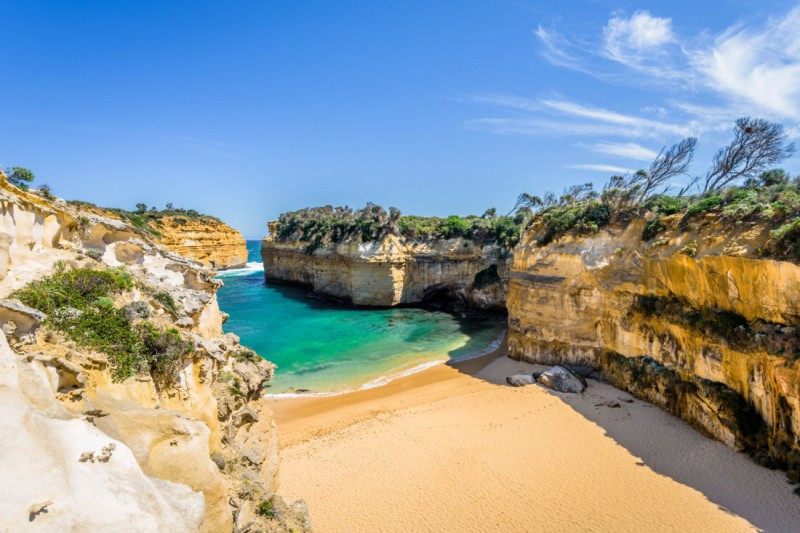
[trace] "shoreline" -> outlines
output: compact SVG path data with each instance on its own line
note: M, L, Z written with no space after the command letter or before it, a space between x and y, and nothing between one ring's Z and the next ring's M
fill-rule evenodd
M481 365L482 360L487 362L491 356L498 357L504 354L507 347L507 330L503 330L495 340L488 344L486 348L474 354L454 359L437 359L399 368L394 372L387 375L381 375L364 382L356 388L333 391L288 392L269 394L264 394L264 398L268 400L311 399L325 398L350 394L382 387L387 385L394 381L414 375L440 365L447 365L456 368L472 368L465 364L469 361L480 360L473 365Z
M617 531L786 531L800 520L800 500L781 472L758 467L750 458L708 438L668 413L601 382L592 381L584 395L557 394L535 385L516 389L504 385L505 375L542 368L507 358L505 342L490 353L473 359L437 365L378 387L335 396L267 400L278 426L282 458L281 493L288 498L305 498L318 531L481 531L485 530L526 531L612 530ZM536 515L545 509L552 521L537 523Z

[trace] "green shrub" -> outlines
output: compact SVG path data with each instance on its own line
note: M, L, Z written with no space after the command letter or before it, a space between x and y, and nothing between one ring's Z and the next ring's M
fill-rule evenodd
M102 296L95 301L95 305L101 310L109 310L114 308L114 300L111 298L106 296Z
M800 261L800 217L789 222L770 232L771 239L769 243L766 251L771 255L779 258Z
M496 242L508 250L513 249L519 241L521 236L521 224L525 223L524 219L519 221L503 217L491 220L491 224L489 234Z
M10 167L7 174L8 182L16 186L22 190L28 190L29 186L28 184L34 181L35 177L34 173L29 169L22 167Z
M252 350L243 349L233 353L232 356L236 361L243 362L250 362L257 363L261 361L262 359L257 353Z
M81 310L87 308L90 304L103 297L108 297L133 287L133 280L127 272L117 269L100 270L86 269L76 269L56 273L52 277L37 281L16 292L15 296L26 305L36 308L48 314L60 308L69 307Z
M542 216L546 224L545 233L539 242L540 246L548 244L560 236L570 231L580 234L589 234L597 232L599 228L609 223L609 210L605 205L595 200L553 207L543 212Z
M684 198L674 197L666 195L660 195L653 198L647 202L646 207L649 210L661 215L668 216L682 211L686 206L687 201Z
M379 206L368 204L365 208L357 211L347 208L329 206L305 209L281 214L276 224L274 239L280 242L298 241L307 243L306 253L310 254L319 247L355 239L365 242L379 241L389 235L397 235L411 241L424 241L438 239L463 238L479 243L496 242L507 249L518 243L521 226L527 222L525 215L518 218L503 217L487 218L472 216L463 217L452 215L444 219L437 217L401 216L399 211L391 207L388 213Z
M101 261L104 254L101 250L93 248L89 248L84 251L85 255L91 258L96 261Z
M275 512L272 505L271 501L267 500L263 500L257 507L257 513L262 516L269 518L273 518L275 516Z
M467 233L470 226L468 221L460 217L451 214L444 222L441 226L440 230L443 236L449 239L451 238L464 237Z
M666 226L662 222L660 216L657 216L654 220L647 222L643 229L642 236L642 241L648 241L652 239L659 233L666 230Z
M129 320L133 320L139 318L149 318L150 314L150 308L149 304L145 301L133 301L123 307L124 314Z
M158 329L149 322L142 322L135 327L140 338L141 346L141 351L144 356L144 360L149 366L149 370L152 374L166 377L170 379L175 379L179 369L177 365L183 358L195 350L192 342L182 339L177 329L172 328L162 331Z
M112 366L112 374L115 380L124 380L138 373L147 373L169 379L174 379L178 361L194 350L192 342L182 340L176 329L161 331L148 321L133 326L126 309L115 309L113 296L133 288L133 280L127 272L117 269L100 270L78 269L69 271L58 272L49 278L36 281L12 295L25 304L44 312L48 315L46 325L62 333L77 344L106 354Z
M700 200L689 207L684 215L684 220L700 214L704 213L721 206L723 202L721 197L717 195L713 196L707 197Z
M153 295L153 299L159 303L167 310L174 314L178 313L178 308L173 296L167 292L161 291L157 292Z

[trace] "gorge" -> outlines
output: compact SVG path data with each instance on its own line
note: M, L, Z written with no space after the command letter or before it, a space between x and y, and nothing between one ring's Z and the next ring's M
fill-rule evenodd
M303 215L311 222L297 223L292 213L270 224L270 235L261 244L266 279L302 284L323 295L362 306L393 306L424 303L437 294L455 305L508 312L508 356L537 364L587 364L601 371L608 382L670 412L732 448L750 453L762 465L787 469L791 482L800 482L800 380L797 372L800 355L800 271L785 235L788 227L755 213L733 190L718 204L704 210L654 207L639 220L605 222L599 229L567 231L553 238L551 227L542 218L534 218L512 247L506 248L490 236L475 236L472 229L452 238L444 228L438 235L410 238L403 228L375 233L316 234L308 227L347 227L329 207ZM466 220L476 228L488 223L476 217ZM794 199L797 193L788 185L780 192ZM354 214L369 219L375 209Z

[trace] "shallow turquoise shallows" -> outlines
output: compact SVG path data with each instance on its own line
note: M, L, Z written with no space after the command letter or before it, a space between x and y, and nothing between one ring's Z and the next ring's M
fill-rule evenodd
M411 308L377 310L355 309L315 297L306 289L277 284L265 283L258 241L248 241L249 262L246 269L223 272L219 275L226 285L218 292L220 308L231 315L224 328L239 335L243 344L254 349L262 356L279 366L271 385L270 394L317 392L321 393L336 392L378 385L398 375L437 361L474 356L490 349L504 330L504 321L492 318L458 318L448 313Z

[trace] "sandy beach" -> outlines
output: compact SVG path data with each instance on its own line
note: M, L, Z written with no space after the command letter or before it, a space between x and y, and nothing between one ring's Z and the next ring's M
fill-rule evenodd
M329 532L616 531L674 531L678 532L795 531L800 519L800 497L794 495L783 473L760 468L746 456L703 436L679 419L607 385L592 380L584 395L557 394L538 386L515 388L505 385L505 376L538 368L506 358L503 346L490 355L453 365L440 365L394 381L382 387L332 397L271 400L282 444L281 493L289 499L306 499L316 532Z

